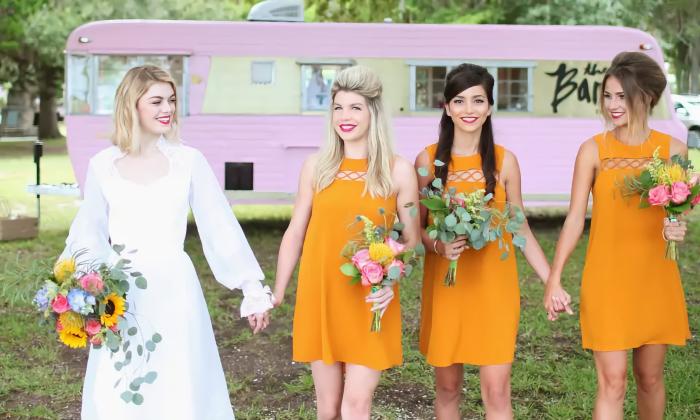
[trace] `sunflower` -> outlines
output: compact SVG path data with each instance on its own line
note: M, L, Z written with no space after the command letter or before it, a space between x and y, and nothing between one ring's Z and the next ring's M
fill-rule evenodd
M63 282L72 276L75 271L76 267L76 261L72 258L68 258L70 259L61 260L56 263L53 270L54 277L59 284Z
M71 348L82 348L86 347L87 343L87 334L82 328L78 328L65 326L64 327L59 334L60 340L66 345Z
M369 249L369 254L371 259L376 262L383 263L393 258L393 253L391 249L387 244L383 243L371 243Z
M118 323L118 317L125 313L125 300L120 296L115 293L112 293L105 297L105 298L102 302L105 306L105 311L100 317L102 324L107 327L111 327Z
M71 311L66 311L59 315L59 322L64 328L83 329L84 325L83 319L81 315L75 312Z

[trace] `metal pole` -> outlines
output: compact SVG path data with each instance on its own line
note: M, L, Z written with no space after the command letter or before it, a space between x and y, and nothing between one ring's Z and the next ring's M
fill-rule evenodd
M34 160L36 168L36 184L37 216L37 223L40 223L41 215L40 193L39 188L41 183L40 172L40 160L43 153L43 142L40 140L36 140L34 143L34 149L33 147L34 155Z

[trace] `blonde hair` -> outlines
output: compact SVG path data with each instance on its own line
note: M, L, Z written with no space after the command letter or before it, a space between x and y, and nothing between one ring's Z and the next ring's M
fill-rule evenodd
M607 80L612 76L618 79L623 89L628 116L628 128L631 138L642 139L648 128L648 117L653 109L658 103L666 87L666 77L658 63L644 53L636 52L621 52L615 56L610 66L604 75L601 86L600 97L603 98ZM611 118L606 111L604 102L602 99L598 105L608 127L613 126Z
M320 150L314 174L314 187L317 192L326 188L334 181L344 157L344 143L335 130L332 123L333 104L336 94L341 91L357 93L365 98L370 115L370 120L368 136L368 167L365 179L365 188L363 194L369 193L373 197L379 196L384 197L391 195L393 188L391 177L391 169L394 156L393 142L382 99L382 85L378 76L369 68L362 66L353 66L339 72L331 88L331 95L326 142Z
M114 113L114 131L111 137L112 143L118 147L122 152L135 153L140 152L140 125L137 107L138 101L148 90L151 86L157 83L167 83L171 85L175 96L177 105L177 91L175 81L169 73L156 66L148 65L130 68L119 85L115 94ZM177 110L172 116L171 130L164 136L169 140L175 142L179 141Z

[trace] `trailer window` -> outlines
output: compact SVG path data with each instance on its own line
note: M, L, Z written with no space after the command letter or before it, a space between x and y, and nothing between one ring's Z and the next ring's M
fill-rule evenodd
M67 112L70 114L88 114L91 112L90 101L90 60L88 56L72 55L68 57L67 63L68 73L66 81L67 83Z
M528 76L528 68L517 68L498 68L498 88L497 109L505 111L517 111L528 112L529 87Z
M416 110L424 110L439 109L443 107L444 103L443 93L445 86L445 80L448 68L443 66L420 66L416 68L415 90L416 104Z
M116 55L97 55L97 68L94 114L109 114L113 113L114 98L117 87L128 70L135 66L148 65L155 65L169 72L172 76L176 83L179 104L186 104L185 93L183 88L184 78L184 56L164 56L158 55L138 56ZM181 109L181 113L185 110Z
M494 77L495 85L494 97L496 110L514 112L532 112L531 83L531 67L520 67L510 66L506 63L487 63L478 63L487 68L490 74ZM458 62L444 64L436 62L434 66L429 63L425 65L413 64L411 77L413 82L411 103L413 111L429 111L442 108L444 104L444 92L446 75L456 66Z
M328 110L330 106L330 92L332 84L338 72L347 67L347 65L339 64L301 64L301 73L302 111L311 111Z

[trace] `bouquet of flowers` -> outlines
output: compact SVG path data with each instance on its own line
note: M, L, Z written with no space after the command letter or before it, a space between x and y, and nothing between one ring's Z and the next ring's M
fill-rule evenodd
M133 346L131 341L139 332L136 326L128 327L125 318L129 312L127 297L130 286L128 278L132 277L135 286L142 289L147 288L147 282L141 273L132 270L129 266L130 260L121 257L124 246L114 245L113 249L121 258L111 267L104 264L77 263L78 259L87 251L79 251L67 259L57 261L43 285L36 293L33 302L57 335L60 342L71 348L86 348L89 342L94 348L100 348L104 345L115 355L120 355L114 365L117 371L133 363L134 355L150 360L150 355L163 338L156 332L148 341L141 340L138 344ZM151 371L125 382L124 387L129 387L120 396L125 402L140 405L143 401L143 396L138 392L142 384L155 382L157 375L156 371ZM119 379L114 385L115 389L123 379Z
M625 177L624 190L624 196L639 195L640 201L639 208L645 208L651 206L659 206L663 207L668 218L672 221L677 221L678 216L688 212L700 203L700 181L697 174L692 173L693 168L691 162L678 155L674 155L669 162L659 157L658 147L654 152L651 160L637 177ZM668 240L666 250L666 257L676 261L678 257L676 242Z
M403 225L397 221L389 230L385 227L375 225L369 218L363 215L358 215L357 222L363 222L363 227L360 237L349 242L344 248L341 255L351 261L342 265L340 269L343 274L351 278L350 283L355 284L359 283L365 287L370 287L372 294L385 286L391 287L397 282L419 272L420 256L425 253L421 243L414 249L409 249L398 241ZM381 331L381 321L382 311L374 311L370 331L375 332ZM385 215L384 209L380 209L380 214Z
M507 259L510 249L508 243L503 240L505 232L513 235L513 244L521 249L525 248L525 238L518 233L525 220L524 214L520 208L506 203L503 210L489 206L494 194L485 194L485 190L481 189L468 193L458 193L454 187L446 189L440 178L435 178L429 187L424 188L421 192L422 197L420 201L427 209L433 222L426 229L430 238L445 243L453 242L458 236L465 236L471 248L478 250L483 248L490 242L498 241L499 249L502 249L501 260ZM458 260L451 260L443 284L450 287L455 285ZM419 175L428 176L427 168L419 168ZM433 165L440 166L445 165L437 159Z

